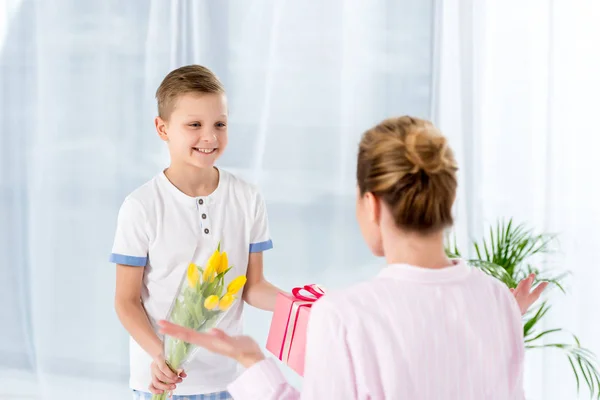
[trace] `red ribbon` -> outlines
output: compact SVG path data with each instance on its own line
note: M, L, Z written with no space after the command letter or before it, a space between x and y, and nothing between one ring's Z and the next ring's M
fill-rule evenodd
M306 285L302 287L297 287L292 290L292 295L299 300L305 301L314 302L324 295L325 291L316 284L309 284L311 285ZM309 293L311 297L299 293L303 290Z

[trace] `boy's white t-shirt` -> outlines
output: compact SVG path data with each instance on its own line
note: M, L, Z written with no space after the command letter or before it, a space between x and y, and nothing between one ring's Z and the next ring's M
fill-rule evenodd
M119 212L115 239L110 261L114 263L145 268L142 292L142 301L153 328L158 331L156 322L166 318L190 262L203 266L220 242L222 251L227 252L229 263L233 268L227 275L226 284L237 276L246 274L250 252L260 252L272 248L264 200L255 187L219 168L220 175L217 189L209 196L191 197L178 190L162 172L129 195L125 200ZM200 349L191 361L184 366L187 376L174 393L178 395L206 394L226 390L227 385L238 376L238 367L235 361ZM150 367L152 359L134 340L130 338L130 385L132 389L147 392L151 381ZM225 314L218 327L232 336L242 332L242 316L243 302L239 298Z

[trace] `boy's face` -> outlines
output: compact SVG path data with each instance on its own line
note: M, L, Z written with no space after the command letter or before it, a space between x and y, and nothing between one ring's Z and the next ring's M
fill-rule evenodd
M182 95L176 99L173 109L167 121L159 117L155 119L156 128L161 139L167 142L172 164L185 164L194 166L198 168L212 168L215 162L223 152L227 144L227 106L225 94L190 94Z

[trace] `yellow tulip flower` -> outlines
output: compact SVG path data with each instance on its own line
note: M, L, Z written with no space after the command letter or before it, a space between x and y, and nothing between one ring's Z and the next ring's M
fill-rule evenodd
M225 311L232 305L236 298L234 295L229 294L225 294L221 299L219 303L219 309L223 311Z
M207 266L203 273L202 280L204 282L208 282L209 280L211 283L214 278L214 270L211 265L207 265Z
M206 309L211 310L212 310L218 306L219 304L219 297L215 295L211 295L205 299L204 305Z
M188 283L191 288L195 288L198 283L199 279L199 272L197 267L194 263L190 263L188 267L187 273L187 277Z
M216 273L219 274L220 274L226 271L228 267L228 257L226 252L223 252L221 255L221 259L219 265L217 266Z
M235 294L245 285L246 281L246 277L245 275L241 275L236 278L228 285L227 290L227 294L231 294L231 295Z
M203 275L203 282L209 281L213 281L215 273L219 267L221 260L221 254L217 249L211 256L208 261Z

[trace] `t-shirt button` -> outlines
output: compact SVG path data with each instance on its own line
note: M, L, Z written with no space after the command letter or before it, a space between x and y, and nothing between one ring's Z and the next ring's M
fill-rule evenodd
M199 199L198 202L201 206L204 202L203 199Z
M204 233L207 234L209 233L209 229L207 227L205 230L204 228Z
M207 217L207 215L206 214L202 214L202 219L206 219Z

